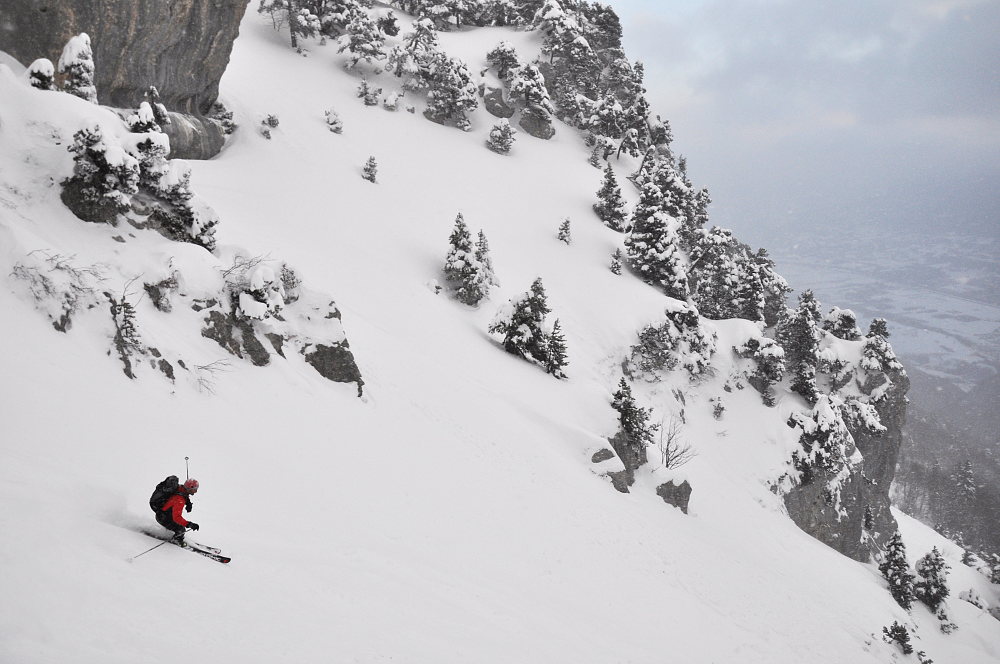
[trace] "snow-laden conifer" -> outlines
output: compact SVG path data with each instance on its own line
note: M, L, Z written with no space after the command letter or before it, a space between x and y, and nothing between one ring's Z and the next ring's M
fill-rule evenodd
M472 126L466 115L478 108L478 99L476 86L472 81L471 73L462 61L448 56L442 53L436 53L430 60L427 67L427 77L429 88L427 99L427 107L424 114L430 120L443 124L450 124L467 132Z
M547 373L551 374L558 379L563 379L567 377L563 369L568 365L566 341L562 331L559 319L556 319L550 332L547 339L546 350L546 357L544 363L544 367Z
M490 287L501 285L494 269L487 238L483 230L480 230L478 234L475 249L475 258L479 265L479 279L480 289L485 297Z
M844 403L839 397L823 394L819 394L814 406L807 414L792 413L787 423L791 427L796 427L801 430L799 442L801 448L793 453L793 466L800 472L802 484L807 484L813 480L817 472L837 473L851 461L849 455L855 451L855 444L845 422Z
M842 309L838 307L833 307L823 319L822 324L822 329L829 332L834 336L838 338L850 341L855 341L861 339L861 332L857 324L857 318L854 312L849 309Z
M899 605L903 608L909 610L914 600L914 576L910 571L906 556L906 549L900 532L896 531L892 536L886 546L885 554L879 566L879 570L888 583L890 592Z
M548 306L547 297L540 277L532 283L529 291L518 297L511 299L507 305L500 310L489 328L490 334L499 334L503 336L503 347L507 352L526 359L530 359L544 367L548 359L548 335L545 330L545 318L551 311Z
M883 627L883 640L887 643L896 643L900 648L904 655L908 655L913 653L913 648L910 641L910 636L906 627L895 620L891 627Z
M651 410L643 408L636 403L630 386L623 376L619 381L618 390L614 393L611 405L618 412L620 429L639 447L655 443L655 433L659 428L659 424L651 422Z
M386 66L387 71L402 79L404 89L411 90L420 90L426 88L429 82L425 75L431 60L438 51L437 32L432 21L426 17L420 17L413 22L411 31L404 36L401 43L389 51Z
M486 144L489 149L499 154L508 154L515 140L515 136L516 132L505 117L497 122L491 130Z
M687 299L689 292L686 272L678 234L679 222L661 210L663 200L661 192L655 184L649 183L642 188L639 202L633 214L630 231L625 241L625 248L630 262L644 282L660 287L667 296L682 300Z
M568 245L572 243L571 224L570 219L567 218L560 224L557 235L557 239L567 244Z
M767 406L772 408L775 404L775 395L773 386L782 380L784 373L784 350L773 340L765 337L749 339L745 344L734 349L738 356L754 360L756 370L747 378L751 385L761 393L763 403Z
M501 41L496 47L487 54L487 61L496 69L498 77L502 80L506 80L514 69L519 66L519 61L515 50L511 43L507 41Z
M807 290L800 294L798 306L778 325L777 336L778 341L785 351L785 364L787 373L792 377L791 390L802 396L811 404L817 403L818 391L816 384L816 372L819 361L818 357L819 343L821 336L819 306L811 290Z
M51 91L55 89L55 70L52 62L46 58L40 58L33 61L26 70L26 74L29 84L33 87L40 90Z
M877 318L871 322L864 345L861 367L867 371L886 372L894 372L901 371L903 367L899 362L888 340L890 335L885 319Z
M120 145L107 142L102 127L96 124L93 128L82 129L74 134L73 142L67 149L74 154L73 175L62 182L62 199L73 212L82 219L95 222L114 223L118 214L125 212L129 207L132 195L136 193L139 179L139 169L137 160L125 151Z
M708 371L716 349L717 335L705 329L696 308L689 303L680 302L667 306L663 323L647 325L638 334L638 343L631 347L627 362L633 373L654 382L660 380L663 372L671 371L680 366L687 371L692 381L703 377Z
M597 201L593 206L595 213L609 228L619 232L627 231L627 207L623 198L621 190L610 163L605 167L601 188L597 192Z
M474 306L487 295L490 283L482 272L481 264L476 255L477 251L474 247L471 236L462 214L458 213L454 227L449 239L449 249L445 257L444 272L445 277L456 290L457 299L467 305ZM485 236L481 236L481 240L485 243ZM484 255L486 250L484 245Z
M149 86L144 95L144 99L149 105L152 111L154 121L161 127L171 124L171 121L168 112L165 106L162 102L158 91L155 86ZM229 122L232 125L232 113L228 112ZM230 130L225 133L232 133Z
M384 35L366 13L362 12L356 15L346 27L346 37L342 38L342 44L338 52L348 51L350 55L346 64L347 69L353 68L363 61L369 64L387 57L383 51Z
M622 272L622 262L623 256L620 248L617 248L611 257L610 269L613 274L621 276Z
M377 163L374 156L370 156L362 170L362 178L369 181L369 182L376 183L377 173Z
M914 596L923 603L933 612L937 612L949 594L949 589L947 583L947 574L950 569L939 550L935 546L930 552L917 561L915 568L919 578L914 585Z
M62 90L94 104L98 104L97 93L94 81L94 75L95 71L90 36L86 33L80 33L69 40L65 46L58 61L58 72L63 78Z

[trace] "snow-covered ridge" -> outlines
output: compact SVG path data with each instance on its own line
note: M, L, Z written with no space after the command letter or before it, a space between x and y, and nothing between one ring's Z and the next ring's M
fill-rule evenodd
M246 661L546 661L893 661L899 649L880 640L882 627L897 621L916 627L921 649L939 661L989 661L997 656L995 621L956 594L970 587L990 603L997 594L936 535L898 515L913 561L937 545L953 563L951 618L961 628L947 636L922 606L908 614L894 603L876 569L842 557L794 528L767 484L786 472L800 440L786 419L809 408L777 382L773 409L750 384L757 363L732 351L764 337L755 322L697 319L702 339L715 339L705 372L692 381L685 356L675 370L632 382L638 401L658 418L677 419L697 456L679 471L663 468L653 447L628 496L617 493L590 461L619 427L610 399L638 333L682 306L627 273L617 277L607 267L623 236L604 226L590 209L601 178L578 134L560 125L550 142L521 135L507 157L484 147L494 119L479 107L466 134L410 114L365 106L332 43L301 59L258 16L248 16L222 91L243 127L219 160L192 164L192 185L219 213L217 252L134 228L87 224L74 218L59 201L58 183L73 168L65 130L56 146L50 130L104 111L54 92L0 95L0 226L5 274L35 249L72 258L76 266L106 265L114 295L135 275L158 283L178 270L178 290L198 299L215 292L236 256L281 255L309 288L334 293L367 385L365 401L324 379L291 355L263 370L234 360L211 378L214 395L158 376L126 381L116 359L106 357L115 331L105 305L81 312L69 333L56 332L25 293L0 289L12 353L4 357L8 430L0 451L15 482L0 485L0 528L19 534L0 551L16 600L1 607L0 655L13 661L144 661L176 647L176 633L161 629L163 597L178 597L182 607L170 623L199 658ZM124 564L148 543L129 527L150 521L144 503L151 487L188 455L203 486L195 506L204 539L235 555L230 570L170 549ZM504 352L485 332L496 311L540 277L565 330L570 362L561 381ZM474 309L427 285L440 278L456 213L487 233L500 285ZM202 364L230 356L196 331L203 314L186 306L159 312L148 295L134 301L139 334ZM501 37L532 43L532 33L487 29L440 35L445 49L477 68ZM687 516L662 504L655 487L686 478L695 488ZM861 363L864 342L824 338L830 361ZM245 276L265 308L281 294L273 277L253 268ZM281 117L269 142L252 129L268 113ZM333 106L344 124L342 134L329 132L323 112ZM379 160L378 183L360 178L368 157ZM613 164L623 178L639 164L625 155ZM558 226L572 220L572 244L558 241Z

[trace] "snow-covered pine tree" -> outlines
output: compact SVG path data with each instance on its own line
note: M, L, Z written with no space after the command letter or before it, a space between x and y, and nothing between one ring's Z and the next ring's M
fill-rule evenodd
M547 339L546 348L546 358L544 364L546 372L553 375L558 379L563 379L567 377L563 370L568 364L566 342L561 327L559 319L556 319L552 329Z
M791 390L805 398L808 403L815 404L818 396L816 381L816 371L818 364L819 341L822 333L818 327L820 319L819 306L811 290L800 293L798 306L779 324L776 338L785 351L785 365L787 373L792 376Z
M763 403L767 406L772 408L775 404L775 395L773 387L784 377L784 350L773 340L766 337L749 339L744 345L733 349L739 356L753 360L756 366L754 373L748 377L748 382L761 393Z
M376 183L377 171L377 163L374 156L370 156L362 170L362 178L370 182Z
M698 380L708 369L716 348L717 335L707 332L702 325L697 309L688 302L669 304L665 310L665 321L656 325L648 325L638 332L638 343L631 347L627 363L634 373L654 382L660 380L662 372L673 371L679 364L687 371L691 380Z
M129 207L132 195L136 193L139 179L139 169L137 160L122 149L109 151L101 126L96 124L92 129L83 129L75 133L73 143L67 149L74 154L73 175L62 182L62 201L79 217L87 221L107 223L115 223L118 214L125 212Z
M168 112L165 106L161 101L157 88L150 85L144 94L144 99L149 104L153 114L154 121L161 127L171 124L171 121ZM232 123L231 112L229 114L229 122ZM232 133L230 130L225 133Z
M625 248L630 262L639 273L644 282L660 287L667 296L686 301L689 293L687 278L678 232L679 222L661 210L663 198L658 186L649 182L642 189L639 203L633 213L631 229L625 241Z
M650 421L652 411L637 405L628 382L622 377L619 383L618 390L614 393L611 405L619 414L619 421L620 429L629 436L637 446L643 446L655 443L655 434L660 425Z
M610 269L613 274L621 276L622 272L622 262L623 256L620 248L617 248L611 257Z
M501 41L494 49L487 54L487 62L496 69L498 77L502 80L507 80L513 70L519 66L519 61L515 50L512 44L507 41Z
M438 50L437 32L432 21L425 16L421 16L412 23L412 31L403 36L402 43L390 50L385 69L403 80L403 87L407 90L420 90L427 87L428 82L426 77L429 69L431 59Z
M454 227L449 239L449 249L445 259L444 272L446 280L450 282L456 290L457 299L467 305L474 306L488 293L489 283L483 279L480 262L477 258L469 230L464 221L464 216L460 212L456 218Z
M464 131L471 130L471 123L465 114L475 110L478 106L477 88L473 82L471 74L463 62L442 53L435 53L428 65L428 74L429 90L427 98L427 107L424 113L424 117L441 124L451 124Z
M807 414L793 412L787 422L789 427L802 429L799 440L801 448L793 453L793 465L801 474L801 482L806 485L813 480L817 470L829 473L837 473L849 463L848 451L854 449L854 441L846 425L843 399L832 395L819 394L811 411Z
M864 345L861 367L867 371L888 372L902 371L902 367L888 341L890 335L885 319L877 318L871 322Z
M391 10L379 17L376 22L378 29L387 36L393 37L398 35L400 30L398 25L397 18Z
M905 546L900 532L897 530L892 536L886 546L885 554L878 568L881 573L888 583L890 592L899 605L908 611L911 607L914 599L914 576L910 571L906 556Z
M50 91L55 90L55 70L52 62L46 58L39 58L32 62L27 69L26 74L31 87L41 90Z
M376 106L379 102L379 97L382 92L382 88L376 88L370 84L366 78L363 78L357 89L356 94L357 97L363 99L364 104L367 106Z
M543 329L544 319L550 311L541 278L536 278L529 291L510 303L500 311L488 330L492 334L503 334L503 347L507 352L523 358L530 358L544 366L547 356L547 336Z
M593 206L595 213L608 227L616 231L621 232L628 230L627 219L627 208L621 190L614 173L612 166L609 162L605 168L601 187L597 192L597 201Z
M571 226L570 219L567 218L560 224L557 235L557 239L569 245L572 241L571 232Z
M58 72L63 78L62 90L94 104L98 103L96 87L94 81L94 75L95 71L90 36L86 33L81 33L70 39L64 47L58 62Z
M714 227L709 230L700 229L691 235L689 241L689 253L688 280L692 293L692 298L704 317L717 320L738 317L745 309L743 299L752 295L752 289L742 288L752 284L745 282L741 284L740 277L753 277L745 274L740 265L740 246L728 229Z
M516 132L506 118L502 118L498 122L491 130L486 144L489 149L499 154L508 154L515 140L514 136Z
M126 124L132 133L137 133L158 132L162 130L156 122L152 107L147 101L142 101L136 112L126 119Z
M346 65L346 69L352 69L361 61L369 63L387 58L383 50L384 36L366 12L358 12L346 27L347 38L337 52L349 51L351 55Z
M540 118L549 118L556 112L548 93L544 79L540 71L535 65L525 64L512 71L511 75L509 92L512 100L517 101L526 111L530 110L538 114Z
M861 332L857 325L857 319L855 313L849 309L841 309L838 307L833 307L825 317L822 322L822 329L836 337L844 340L855 341L861 339Z
M290 34L290 44L292 48L299 49L298 38L310 38L316 36L322 28L322 22L319 16L311 12L308 6L310 3L300 0L261 0L258 9L258 13L269 15L275 30L279 30L287 23Z
M190 166L180 160L167 161L166 172L162 174L156 186L156 196L167 205L156 208L149 218L157 223L165 234L175 240L197 244L211 251L215 248L215 229L218 224L218 217L214 210L197 199L190 186L191 170Z
M343 122L336 110L331 108L324 111L325 120L328 128L332 133L341 134L343 130Z
M919 578L914 585L914 597L924 603L932 612L937 612L949 594L947 582L947 573L950 568L941 554L935 546L929 553L916 562L915 568Z
M883 627L883 640L887 643L896 643L900 647L903 654L908 655L913 653L913 648L910 641L910 636L908 631L905 626L897 622L899 621L894 621L891 627Z
M489 286L499 286L500 283L495 273L489 249L488 241L484 232L481 229L478 234L477 241L475 247L475 257L479 264L480 283L486 286L481 286L485 296Z

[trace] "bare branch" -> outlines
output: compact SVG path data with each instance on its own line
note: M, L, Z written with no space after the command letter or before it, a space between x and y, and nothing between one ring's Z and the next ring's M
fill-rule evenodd
M659 430L659 437L657 445L660 451L663 467L669 469L675 469L684 465L698 454L680 438L684 427L679 420L671 417L668 423L661 419Z

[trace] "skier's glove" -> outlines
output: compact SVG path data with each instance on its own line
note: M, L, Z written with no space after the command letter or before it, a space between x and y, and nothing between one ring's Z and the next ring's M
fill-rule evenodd
M190 513L193 507L193 505L191 502L187 502L185 507L185 511L189 513Z
M200 525L194 522L189 522L187 527L191 530L196 531L200 529Z

